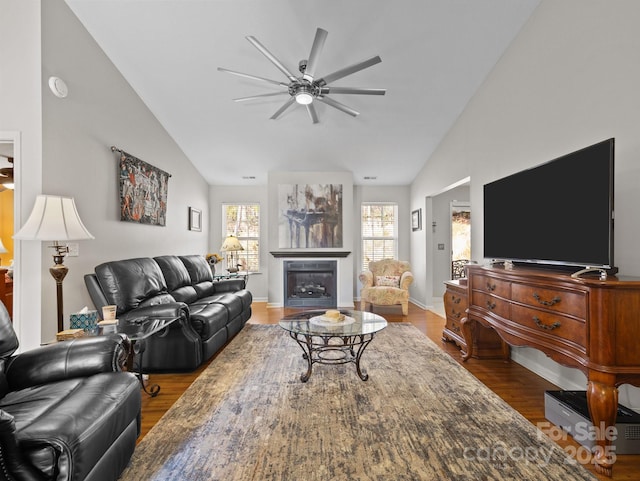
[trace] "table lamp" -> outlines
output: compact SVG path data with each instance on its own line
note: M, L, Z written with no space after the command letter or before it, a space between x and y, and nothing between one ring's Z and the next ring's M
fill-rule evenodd
M74 198L48 195L38 195L33 209L27 221L14 236L15 239L26 240L52 241L53 255L54 265L48 270L56 281L57 291L57 314L58 332L64 330L63 319L63 298L62 283L68 271L67 267L63 265L64 258L68 252L68 245L59 243L62 241L95 239L84 226L78 214L75 203Z
M219 249L223 252L229 252L229 258L227 261L227 269L230 273L234 273L238 272L238 261L237 256L233 253L244 250L237 237L232 235L228 235L225 239L221 248Z

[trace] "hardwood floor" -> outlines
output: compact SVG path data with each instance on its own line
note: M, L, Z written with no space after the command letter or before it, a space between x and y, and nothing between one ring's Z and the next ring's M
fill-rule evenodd
M465 363L461 362L459 350L454 344L442 341L441 335L445 319L429 311L425 311L410 303L408 317L401 316L400 308L375 308L375 312L383 316L390 322L410 322L492 390L533 424L542 423L541 428L549 424L544 415L544 390L558 390L559 388L516 363L497 360L483 360L471 359ZM181 374L153 374L150 381L161 385L161 393L155 398L151 398L143 393L142 408L142 431L139 442L207 366L208 362L194 372ZM640 480L640 455L618 455L612 479L598 474L600 480ZM253 315L249 322L259 324L277 324L280 318L294 310L278 308L267 309L266 303L253 302ZM584 453L584 449L569 436L564 439L554 439L569 453ZM591 465L586 466L595 473Z

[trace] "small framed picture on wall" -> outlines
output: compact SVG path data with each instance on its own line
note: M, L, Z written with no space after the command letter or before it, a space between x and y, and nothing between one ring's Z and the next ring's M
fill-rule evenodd
M194 231L198 231L198 232L202 231L202 211L191 207L189 207L189 230Z
M411 222L412 227L412 231L418 231L422 229L421 209L417 209L417 210L412 211Z

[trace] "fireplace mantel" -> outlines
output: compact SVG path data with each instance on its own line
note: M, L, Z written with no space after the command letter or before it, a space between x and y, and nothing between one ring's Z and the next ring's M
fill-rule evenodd
M270 253L273 257L278 258L344 258L350 255L352 253L349 251L322 251L307 250L303 251L271 251Z

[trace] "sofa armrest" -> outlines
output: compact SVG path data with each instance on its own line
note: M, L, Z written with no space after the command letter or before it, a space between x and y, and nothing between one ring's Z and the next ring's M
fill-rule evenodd
M133 309L119 315L119 319L125 322L143 317L189 317L189 308L184 302L173 302L171 303L157 304L140 307Z
M400 281L400 288L406 290L408 290L411 283L413 282L414 278L413 274L409 271L405 271L401 276Z
M32 467L29 463L24 460L15 435L16 429L14 417L8 413L0 409L0 465L4 471L2 479L13 479L23 481L44 481L44 476Z
M373 273L370 271L363 271L359 276L363 288L370 287L374 286L373 285Z
M115 372L121 370L131 347L129 340L117 333L104 336L77 338L40 347L11 357L7 365L5 372L10 390L19 390L29 387L77 377L84 377L103 372Z
M214 291L215 293L234 292L245 289L246 285L245 280L241 278L236 279L225 279L213 282Z

